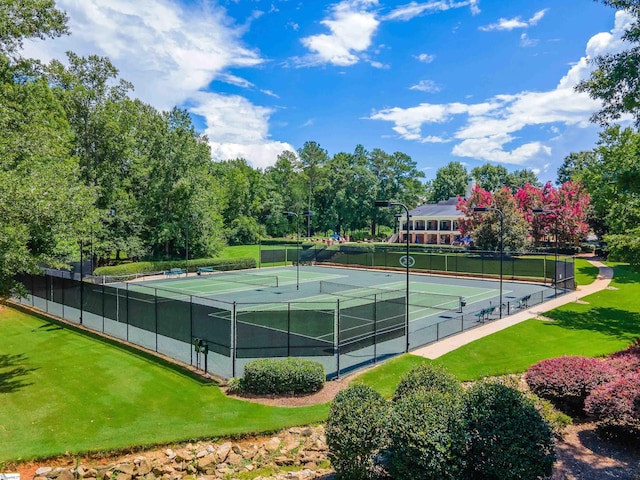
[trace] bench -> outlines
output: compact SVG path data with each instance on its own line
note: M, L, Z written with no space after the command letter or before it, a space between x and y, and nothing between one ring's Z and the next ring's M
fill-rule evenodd
M213 267L209 266L210 267L198 267L197 270L197 275L201 275L204 273L212 273L215 271Z
M490 317L495 311L497 307L495 306L490 306L479 311L478 313L474 314L478 319L477 321L480 322L484 323L485 321L490 319Z
M171 269L164 272L165 276L171 276L185 274L186 272L186 270L185 269L177 268L171 268Z
M518 300L518 308L528 308L528 303L531 297L530 293L529 295L524 296Z

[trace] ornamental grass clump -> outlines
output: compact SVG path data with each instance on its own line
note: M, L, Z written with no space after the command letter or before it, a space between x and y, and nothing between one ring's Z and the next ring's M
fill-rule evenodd
M596 358L573 356L564 356L539 362L531 366L525 375L525 379L531 390L538 396L551 400L560 409L574 415L579 415L583 412L585 398L597 387L616 379L619 375L615 369L604 361Z

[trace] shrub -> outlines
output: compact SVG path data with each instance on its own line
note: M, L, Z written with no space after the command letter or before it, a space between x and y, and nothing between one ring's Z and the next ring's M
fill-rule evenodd
M393 401L397 401L405 396L420 390L429 391L434 391L456 395L461 393L462 389L460 382L441 365L429 363L423 363L409 370L401 379L393 395Z
M593 389L616 378L618 373L605 362L595 358L571 356L565 356L556 358L545 360L531 366L525 375L525 380L533 392L539 396L553 401L558 407L570 413L577 414L581 412L584 406L584 401Z
M389 405L378 392L365 385L358 384L350 386L337 394L331 405L327 421L325 425L325 431L331 464L339 478L358 480L372 478L374 466L374 458L385 444L384 422L389 410Z
M138 262L106 267L99 267L93 273L98 276L112 276L142 273L149 273L167 270L174 268L185 268L185 259L181 260L164 261L148 262ZM206 258L189 260L189 271L196 271L198 267L212 266L222 271L256 268L257 264L254 258Z
M322 364L309 360L294 358L287 358L283 359L260 359L249 362L244 368L244 375L241 381L242 390L249 393L260 394L301 394L317 392L324 386L326 375Z
M605 360L607 364L621 374L631 373L640 371L640 340L636 340L636 342L626 349L611 355Z
M585 401L585 411L597 418L599 427L614 436L631 434L640 437L640 372L634 372L623 376L615 381L602 385L594 389Z
M389 472L394 479L460 479L465 465L465 448L467 437L462 402L460 396L442 392L421 390L413 394L401 397L393 405L388 425L389 450L387 459Z
M515 478L525 478L534 479L551 475L555 458L553 436L550 428L536 409L532 401L516 390L501 384L482 382L471 387L465 394L465 401L469 435L467 458L467 470L470 478L481 479L509 480Z

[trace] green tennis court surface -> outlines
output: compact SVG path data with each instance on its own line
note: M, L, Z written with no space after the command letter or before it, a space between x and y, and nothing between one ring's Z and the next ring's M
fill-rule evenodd
M182 300L192 297L214 300L219 308L236 312L236 330L246 348L271 348L280 343L290 345L292 337L298 348L326 348L335 344L336 340L347 342L385 331L405 332L406 276L401 273L352 269L303 266L297 271L295 267L266 268L232 273L220 272L204 275L129 283L128 290L170 299ZM497 282L471 279L455 279L411 274L409 289L409 321L418 325L429 324L463 314L464 310L481 309L483 305L492 301L497 304L499 292ZM509 285L505 285L503 296L513 292ZM230 314L225 316L229 323L234 316Z

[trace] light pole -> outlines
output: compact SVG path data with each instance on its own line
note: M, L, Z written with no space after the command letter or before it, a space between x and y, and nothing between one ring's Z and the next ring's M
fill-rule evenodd
M499 306L499 312L500 318L502 318L503 296L503 244L504 240L503 236L503 232L504 214L500 209L488 207L476 207L472 210L475 212L482 212L493 211L497 212L500 216L500 272L499 287L500 291Z
M296 248L297 253L296 260L296 289L299 290L299 254L300 238L299 217L299 213L288 211L283 213L289 217L295 216L296 220L296 229L297 233L296 242L297 243Z
M405 259L406 275L406 295L405 316L406 352L409 352L409 296L410 274L410 248L409 225L410 216L408 207L402 203L389 201L390 200L375 200L375 208L386 208L394 206L402 207L406 213L406 224L407 228L406 239L406 255Z
M299 218L300 214L290 211L284 212L284 214L289 217L294 216L296 217L297 243L296 250L297 250L296 261L296 289L299 290L299 278L300 256L300 231ZM306 216L309 218L315 214L310 210L306 212L302 212L302 216Z
M186 228L186 276L188 276L188 271L189 251L189 231L190 219L194 219L197 218L197 214L192 214L187 217Z
M534 209L531 211L535 214L553 214L555 219L555 244L554 283L554 294L557 298L557 286L558 276L557 272L558 266L559 243L558 232L559 234L558 225L558 214L555 210L539 209Z

